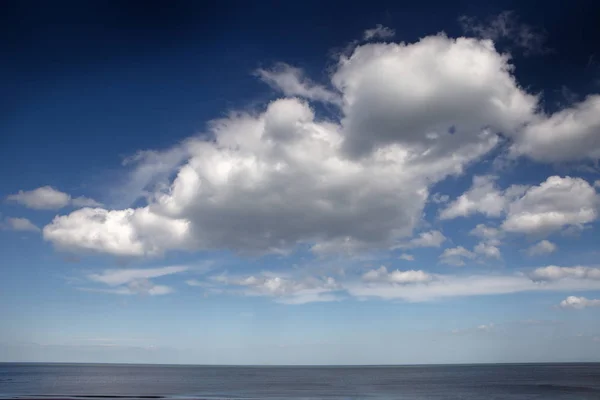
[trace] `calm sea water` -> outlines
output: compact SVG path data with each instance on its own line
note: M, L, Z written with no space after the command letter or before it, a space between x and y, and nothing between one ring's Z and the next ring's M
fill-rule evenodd
M434 399L511 399L515 400L538 399L600 399L600 364L530 364L508 365L432 366L313 367L240 367L79 364L0 364L0 397L6 398L39 396L70 397L148 397L215 399L406 399L411 400Z

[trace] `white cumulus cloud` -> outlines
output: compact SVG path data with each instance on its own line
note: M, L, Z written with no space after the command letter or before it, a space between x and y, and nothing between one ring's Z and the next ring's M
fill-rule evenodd
M591 95L581 102L548 116L539 116L521 132L513 136L514 144L511 151L516 155L526 155L537 161L544 162L555 162L597 160L600 156L600 105L600 95Z
M497 228L488 226L484 224L478 224L475 228L470 231L470 235L471 235L490 241L494 240L498 240L503 237L503 232Z
M496 132L517 130L530 120L537 104L537 97L528 94L519 87L512 75L508 56L497 53L491 41L465 38L452 39L442 35L426 37L413 44L379 43L357 47L349 57L342 56L332 79L333 84L343 95L343 123L345 138L343 149L349 154L356 157L364 156L377 149L386 149L387 145L394 144L409 151L408 157L420 155L426 159L434 160L449 152L461 159L468 146L477 152L497 142Z
M477 254L482 255L488 258L500 259L501 257L501 253L498 247L492 244L485 242L479 242L474 248L474 252Z
M582 226L596 220L598 216L597 210L600 198L593 187L586 181L580 178L552 176L539 185L529 188L522 197L514 201L509 205L506 218L502 225L503 229L510 232L516 232L528 234L547 234L571 226Z
M560 307L564 308L568 308L581 309L589 307L600 307L600 299L588 299L584 297L570 296L560 302Z
M579 227L597 220L600 197L592 186L586 181L580 178L552 176L537 186L512 185L504 190L498 189L492 177L479 177L475 176L470 189L449 204L440 214L440 219L449 219L479 213L492 217L506 216L501 226L504 231L529 234L547 234L570 226ZM477 227L472 233L478 236L486 235L491 238L491 234L498 237L497 232L483 225Z
M410 43L369 43L353 48L351 53L341 55L331 71L329 84L321 86L310 81L300 70L281 63L272 70L261 70L256 74L288 96L274 101L258 112L232 112L225 117L211 122L203 136L184 141L185 150L175 151L166 166L141 171L135 190L177 165L174 179L148 193L146 207L121 209L85 208L55 218L43 231L44 237L63 251L93 251L132 256L156 255L168 250L226 250L242 253L288 253L300 245L308 246L314 253L351 252L407 246L439 247L445 237L437 230L411 239L415 229L420 226L431 187L452 175L462 174L468 166L486 156L501 140L498 131L514 139L540 117L538 96L527 93L516 81L508 55L498 53L491 41L435 35ZM504 231L533 233L589 223L596 219L595 198L577 178L553 177L534 189L515 185L500 191L491 177L479 177L470 191L441 211L445 219L479 212L491 216L505 216ZM555 190L547 190L557 179L580 194L570 207ZM311 101L335 102L339 107L337 115L324 119L313 109ZM482 253L491 254L498 241L486 240ZM453 259L472 257L464 254Z

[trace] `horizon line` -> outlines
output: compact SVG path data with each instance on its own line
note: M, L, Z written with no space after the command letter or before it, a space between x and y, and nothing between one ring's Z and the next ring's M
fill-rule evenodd
M139 363L117 362L73 362L51 361L0 361L0 365L5 364L32 364L85 365L108 365L145 366L175 366L198 367L297 367L425 367L429 366L433 367L454 366L477 366L510 365L529 365L552 364L600 364L600 360L596 361L538 361L516 362L483 362L461 363L418 363L396 364L204 364L182 363Z

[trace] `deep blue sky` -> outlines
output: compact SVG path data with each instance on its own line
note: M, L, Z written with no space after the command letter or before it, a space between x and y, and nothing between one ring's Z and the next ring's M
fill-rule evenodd
M594 65L590 66L590 57L599 50L600 27L596 24L600 8L594 1L577 1L567 5L561 1L545 1L542 12L534 3L510 2L424 2L401 4L394 2L308 2L297 3L265 1L246 7L243 2L217 2L209 6L193 1L182 1L170 6L164 2L89 2L4 2L2 15L3 87L2 126L4 146L2 170L19 169L19 183L26 179L47 181L52 176L40 177L40 167L49 174L53 167L65 169L58 159L49 166L42 154L61 152L67 142L70 148L94 148L92 152L73 154L80 167L73 174L119 163L119 155L134 152L140 148L159 148L168 146L203 129L206 121L223 115L224 111L267 97L268 89L250 75L253 70L280 60L302 67L316 80L324 79L323 65L329 63L328 54L359 35L367 27L381 24L395 28L397 38L409 42L442 30L451 35L462 34L456 19L461 15L488 16L507 10L517 10L522 20L547 32L547 43L555 52L542 58L514 56L518 59L517 78L533 92L543 91L549 106L564 84L580 96L593 91L590 81L597 80L600 55L596 55Z
M0 328L0 361L85 361L222 363L375 363L600 360L599 297L597 201L599 125L593 114L573 117L578 127L553 131L544 124L540 140L514 158L508 153L526 138L527 126L541 125L555 113L575 111L600 91L600 4L593 1L548 1L541 4L514 1L326 2L160 2L106 1L74 2L4 1L0 7L0 172L0 222L0 320L9 321ZM338 192L309 184L317 175L309 160L293 179L267 182L237 193L255 174L223 182L217 164L197 166L213 155L179 144L190 136L215 141L211 120L232 118L231 112L263 113L273 99L303 97L318 117L339 125L343 139L351 141L353 116L364 114L347 109L350 96L330 79L340 70L338 54L382 41L411 44L442 31L451 39L466 35L478 41L482 36L463 30L458 18L465 15L485 27L504 11L543 38L543 47L532 53L518 46L510 35L494 37L494 53L510 53L516 90L537 97L536 107L510 132L513 115L475 122L501 126L503 142L463 164L459 174L401 180L392 203L377 200L392 195L383 185L366 188L383 194L357 203L357 213L339 217L334 210L368 182L343 178L336 183L356 190ZM496 277L526 280L511 282L508 293L497 280L479 294L455 287L450 295L388 295L361 292L369 286L368 272L380 268L446 276L440 280ZM53 235L48 228L62 226L52 220L90 206L113 215L130 206L136 214L146 206L158 215L189 221L194 242L169 243L176 234L162 221L156 227L133 221L132 247L109 243L117 229L107 225L86 230L91 217ZM189 163L215 182L216 207L196 194L194 211L169 211L158 199L143 199L141 188L158 196L165 191L154 183L172 184L181 166ZM313 95L286 92L256 71L273 71L277 62L292 65L338 100L323 100ZM496 192L499 197L448 217L442 214L482 176L494 176L482 190ZM564 218L559 225L538 230L510 227L509 218L527 207ZM525 185L534 190L555 175L574 198L549 194L516 204L525 191L511 199L510 185ZM313 208L287 207L304 193L310 199L334 200L331 220L324 214L322 228L304 224ZM377 120L362 133L377 146L403 142L394 135L399 124ZM55 205L36 206L24 199L27 192L48 186L64 195ZM558 276L540 278L556 288L542 291L521 287L537 281L533 270L553 265L563 269ZM376 210L414 210L414 219L390 228ZM357 242L352 254L321 254L317 247L335 244L342 237ZM446 114L430 104L402 116L402 109L391 111L405 120L424 110L431 113L424 124ZM469 94L451 85L438 91L457 104L467 104ZM93 278L116 270L140 273L117 284ZM470 233L479 223L499 229L496 243ZM361 42L365 31L380 25L395 31L395 35ZM158 159L125 165L123 161L143 150L156 150ZM410 241L427 232L441 232L445 240L424 245ZM134 191L141 168L164 168ZM429 201L420 202L406 185L420 181ZM269 201L269 194L283 197L281 204L252 211L253 204ZM335 275L337 289L307 282ZM397 128L378 142L375 131L388 123ZM266 288L273 278L287 280L283 292ZM562 303L569 295L591 302L584 306ZM450 120L466 130L468 125L457 112ZM303 305L280 304L301 293ZM440 150L446 155L467 148L461 144ZM467 252L447 258L442 253L459 247ZM239 138L251 137L251 125L239 129ZM571 156L560 157L560 147L577 149ZM253 276L266 286L261 288L242 280ZM320 153L312 149L308 158L320 164ZM496 201L507 202L498 212L489 211ZM276 240L286 244L284 251L272 251ZM536 153L548 135L556 140ZM48 193L35 192L36 198L48 203ZM367 166L339 150L359 168ZM399 292L413 289L390 281ZM362 70L344 80L349 87ZM248 149L260 162L268 156ZM435 193L449 196L445 201L432 200ZM390 103L403 102L403 90ZM375 182L379 170L366 170ZM241 203L227 203L231 192ZM148 239L160 251L147 250ZM421 137L430 132L411 127ZM76 202L79 195L95 203ZM275 184L270 191L259 191L269 183ZM375 108L364 115L383 115ZM164 269L153 277L149 268ZM410 232L392 236L409 225ZM207 213L223 222L208 221ZM538 253L530 247L543 242Z

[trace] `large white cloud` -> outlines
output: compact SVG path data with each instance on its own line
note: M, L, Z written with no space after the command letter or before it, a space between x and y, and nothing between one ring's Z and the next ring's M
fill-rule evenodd
M448 176L464 173L465 168L488 153L501 140L496 133L520 132L537 117L538 97L527 93L515 82L508 56L497 53L491 41L437 35L425 38L413 44L371 43L356 47L351 54L341 56L331 75L333 90L314 84L297 69L282 64L274 70L259 70L261 78L288 95L335 103L341 114L330 120L315 116L314 110L303 100L288 97L271 102L263 112L233 114L209 124L207 135L211 140L189 139L174 152L172 167L179 164L179 154L187 157L171 184L149 195L147 206L135 209L113 210L86 208L54 219L44 230L44 237L60 248L75 251L90 250L121 255L153 255L172 249L224 249L248 253L287 252L299 244L309 245L316 253L347 252L395 247L410 242L411 235L421 221L430 188ZM508 210L508 218L503 227L512 231L524 230L519 215L532 207L528 199L536 193L529 191L520 203L508 201L523 187L512 187L489 198L484 194L482 205L492 205L491 212L483 206L458 206L453 202L448 209L458 208L450 217L480 212L495 216ZM492 254L495 243L487 241L481 253ZM155 175L153 170L138 180L143 183ZM169 176L165 168L159 168L159 176ZM574 224L581 224L586 218L576 218Z
M444 153L455 151L458 157L470 144L481 143L480 135L487 130L492 132L517 130L531 118L537 104L537 97L528 94L519 87L511 73L512 68L506 55L498 54L491 41L465 38L451 39L441 35L425 37L415 44L375 44L358 47L349 57L343 57L331 81L343 95L345 117L342 122L346 133L344 149L355 156L368 154L372 150L390 144L399 144L415 155L426 153L425 157L434 160Z
M86 249L133 255L158 253L160 249L191 247L198 249L220 248L258 252L287 250L299 243L318 243L324 248L350 242L357 248L391 246L401 238L409 236L418 222L427 197L430 184L462 169L468 162L479 157L492 147L495 141L485 134L463 154L440 156L435 162L425 163L419 154L411 155L401 147L391 146L359 161L346 158L341 149L344 138L339 125L315 121L313 113L308 105L296 99L285 99L272 102L265 112L256 116L244 114L213 122L212 126L215 142L195 141L190 144L191 159L182 168L168 191L157 193L149 206L144 208L112 211L96 209L85 209L55 219L44 231L45 237L63 248ZM161 229L149 229L144 222L151 217L160 222Z

